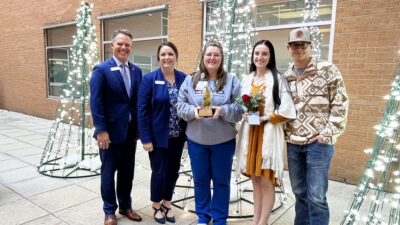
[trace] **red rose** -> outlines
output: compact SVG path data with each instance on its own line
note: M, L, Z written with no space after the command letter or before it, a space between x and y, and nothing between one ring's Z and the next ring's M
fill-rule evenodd
M243 102L248 103L246 102L250 102L251 97L249 95L245 94L242 96L242 98Z

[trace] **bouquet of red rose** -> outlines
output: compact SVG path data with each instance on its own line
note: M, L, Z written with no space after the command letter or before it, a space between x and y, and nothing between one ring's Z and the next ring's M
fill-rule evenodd
M263 92L261 90L260 92L253 94L250 95L246 94L242 95L240 99L239 97L236 102L238 104L245 107L247 110L248 111L253 112L258 111L258 108L259 106L262 101Z

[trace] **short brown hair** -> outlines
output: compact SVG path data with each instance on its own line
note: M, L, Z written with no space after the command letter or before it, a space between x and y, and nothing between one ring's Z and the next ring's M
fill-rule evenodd
M126 29L121 29L114 31L112 35L112 42L114 42L115 37L119 34L123 34L129 36L132 41L132 39L133 37L130 31Z

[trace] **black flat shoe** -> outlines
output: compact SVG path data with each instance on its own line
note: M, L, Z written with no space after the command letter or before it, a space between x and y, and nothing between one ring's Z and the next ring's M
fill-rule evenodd
M162 203L160 209L164 212L166 220L171 223L175 223L175 221L176 221L174 216L170 217L167 216L168 212L172 209L167 207L164 205Z
M162 212L161 208L158 208L158 209L152 206L152 207L154 211L154 219L157 223L164 224L165 224L165 217L160 218L156 218L157 211L158 213L161 209L161 213Z

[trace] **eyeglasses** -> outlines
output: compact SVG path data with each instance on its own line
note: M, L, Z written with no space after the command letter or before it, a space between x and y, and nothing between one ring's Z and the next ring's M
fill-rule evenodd
M208 53L203 56L208 59L214 57L215 58L219 58L222 56L220 54L216 54Z
M306 42L291 42L293 43L289 43L289 47L292 49L296 49L298 48L305 49L312 43Z

